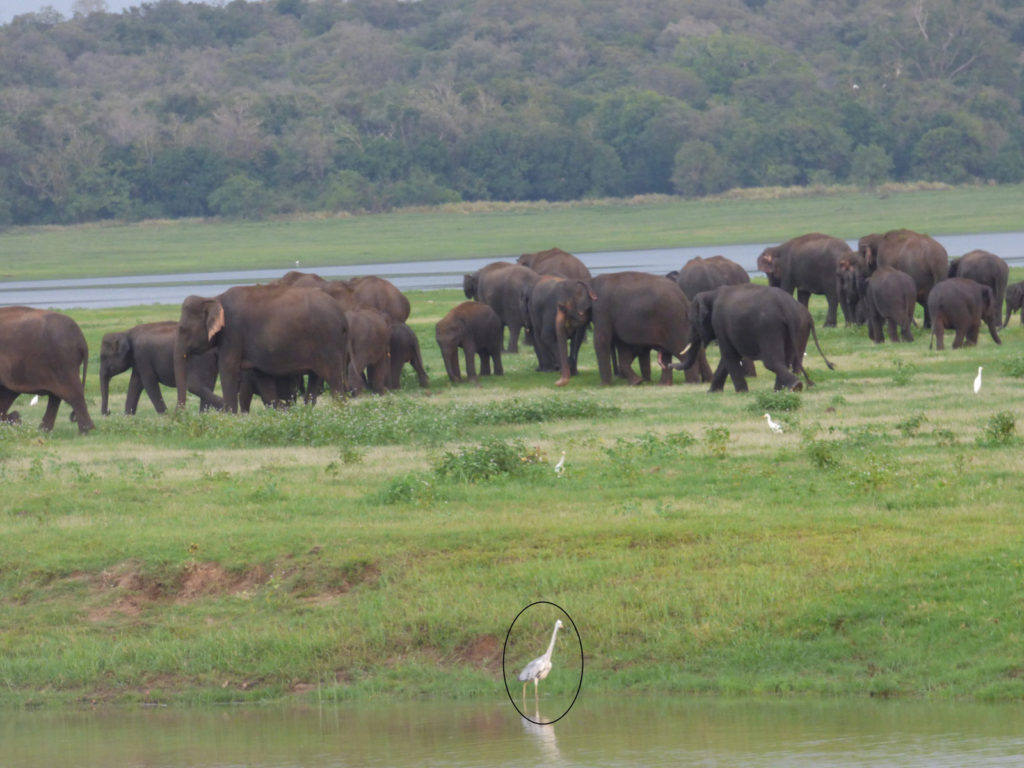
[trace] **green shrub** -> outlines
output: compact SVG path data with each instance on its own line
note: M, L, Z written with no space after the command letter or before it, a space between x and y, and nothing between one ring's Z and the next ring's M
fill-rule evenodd
M982 434L977 441L979 445L992 447L1009 445L1015 441L1015 417L1010 411L1000 411L992 416L987 423Z
M1003 371L1008 375L1017 378L1024 378L1024 356L1017 356L1005 361L1002 364Z
M609 465L615 474L635 477L646 467L657 461L677 460L687 448L695 443L697 439L684 431L661 436L648 432L634 440L618 438L612 445L601 448L610 460Z
M917 371L917 367L915 364L903 361L899 358L894 358L893 361L895 368L890 378L895 386L905 386L909 384Z
M799 409L801 405L800 395L795 392L782 390L778 391L760 391L756 393L754 402L748 405L748 410L755 413L793 412Z
M897 422L896 427L904 437L911 437L915 435L923 423L927 420L923 413L919 413Z
M837 441L818 439L813 439L806 443L805 450L812 463L820 469L835 469L839 467L840 461L837 455Z
M726 457L730 433L727 427L712 427L705 430L705 443L712 456L722 459Z
M439 478L453 479L460 482L473 483L500 477L521 476L532 470L538 465L548 463L540 449L529 448L520 440L506 442L499 440L490 440L477 446L463 448L456 451L446 451L434 467L435 475Z

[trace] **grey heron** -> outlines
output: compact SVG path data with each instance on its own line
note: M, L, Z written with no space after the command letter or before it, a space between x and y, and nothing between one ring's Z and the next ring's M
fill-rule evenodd
M535 702L538 697L538 682L547 677L552 668L551 657L554 648L558 630L564 626L559 618L555 623L550 643L545 653L529 662L518 675L518 680L523 682L523 698L525 707L525 694L527 682L533 681L535 688Z

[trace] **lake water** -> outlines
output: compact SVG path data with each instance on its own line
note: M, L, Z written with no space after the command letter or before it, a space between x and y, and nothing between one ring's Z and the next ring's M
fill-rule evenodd
M215 295L234 285L265 282L278 278L289 269L152 275L64 280L0 282L0 306L25 304L42 308L109 307L149 304L179 304L189 294ZM296 268L317 273L330 279L372 274L387 278L402 290L461 288L463 274L474 271L496 259L489 258L387 263L341 267L303 264ZM693 257L720 254L737 262L754 275L757 257L768 244L736 245L586 253L577 254L594 274L630 269L662 274L677 268ZM1012 265L1024 265L1024 232L936 236L953 258L974 249L987 250L1004 258ZM857 241L849 241L853 248Z
M444 704L439 702L327 707L225 707L213 709L119 709L82 712L21 712L0 714L0 764L7 768L133 768L249 766L253 768L342 768L350 766L610 766L722 766L807 768L1018 766L1024 761L1024 714L1019 706L951 703L760 701L583 696L570 713L555 725L538 726L522 720L508 702Z

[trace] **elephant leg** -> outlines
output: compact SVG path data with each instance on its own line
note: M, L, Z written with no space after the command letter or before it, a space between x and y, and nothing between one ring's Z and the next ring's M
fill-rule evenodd
M491 355L493 361L494 375L499 376L503 376L503 368L501 356L500 344Z
M243 377L240 383L238 392L239 408L242 413L249 413L253 396L253 382L252 377L257 374L251 372L249 376Z
M146 376L141 376L143 386L157 413L162 414L166 412L166 405L165 405L159 383L155 376Z
M923 308L924 314L923 328L928 329L932 327L932 319L925 299L919 299L918 302Z
M797 299L803 306L808 307L809 305L810 291L799 289L797 291Z
M137 408L143 387L141 377L137 370L133 369L129 381L125 405L125 415L133 415L137 412Z
M599 331L595 328L594 339L595 354L597 358L600 378L603 385L610 385L612 382L612 355L613 347L611 335L608 331L603 329Z
M11 406L17 398L19 393L15 392L4 387L0 386L0 423L20 423L20 415L16 412L8 412Z
M940 318L936 318L933 324L932 329L935 339L935 345L937 350L942 351L944 348L944 326Z
M725 380L729 373L727 364L725 358L722 357L712 377L709 392L721 392L724 388Z
M661 369L661 374L659 380L659 385L664 386L669 386L673 384L672 353L662 350L658 350L658 362ZM649 366L649 350L644 354L640 356L641 362L646 358ZM694 370L692 366L690 370Z
M569 342L569 349L568 358L570 373L571 376L578 375L578 358L580 350L585 340L586 328L579 328L570 335Z
M323 383L324 379L319 375L315 373L310 373L308 379L303 396L304 405L315 405L317 400L323 391ZM345 392L344 385L340 391ZM299 377L301 383L301 374Z
M477 355L477 350L475 344L468 340L463 347L467 374L467 379L474 382L478 381L478 377L476 369L476 363L475 359Z
M980 321L978 322L973 322L967 329L965 341L965 346L974 346L977 344L980 330Z
M509 335L509 343L506 351L513 354L518 353L518 344L521 325L517 323L508 325Z
M383 394L387 392L387 366L382 362L376 364L370 365L367 370L368 376L368 381L371 391L376 394Z
M909 318L904 317L900 325L900 331L901 337L904 342L913 342L914 338L911 330Z
M703 346L699 352L697 358L697 362L700 374L699 381L704 382L710 381L712 373L706 355L706 350ZM757 376L754 370L753 361L747 358L742 358L741 361L744 371L744 375ZM750 370L748 375L747 366Z
M828 296L827 298L828 306L826 320L824 325L827 327L835 327L837 324L837 320L838 298L834 296Z
M219 370L225 410L232 413L238 413L238 392L241 376L241 360L238 354L221 349L218 361Z
M462 379L458 357L458 347L454 346L446 350L443 356L447 372L451 382L458 382Z
M886 319L886 325L888 332L889 339L893 344L898 342L896 321L890 317Z
M52 431L55 423L61 399L59 396L49 393L48 398L47 406L39 429L46 432Z
M776 374L776 378L774 388L777 391L783 389L789 389L797 391L802 390L802 384L796 376L792 372L787 365L781 364L776 360L766 361L764 363L767 369Z
M954 340L952 346L953 349L957 349L963 346L965 338L967 334L966 330L960 326L956 326L955 331Z
M726 356L723 352L723 357L725 360L726 369L731 379L736 392L744 392L748 391L748 386L742 371L742 367L738 357L732 355Z
M491 369L491 358L486 351L479 351L480 365L480 375L485 375L490 376L492 372Z
M621 370L626 379L628 384L633 385L641 384L644 381L632 370L632 362L634 358L633 350L627 346L624 345L619 347L619 362Z
M645 381L651 381L651 366L650 349L640 351L636 356L636 358L640 371L640 377ZM662 379L664 379L665 368L662 369ZM661 353L659 353L659 362L661 359Z
M748 357L742 357L741 362L743 372L746 377L757 377L756 368L754 364L754 360ZM707 364L706 356L703 349L701 352L705 366ZM710 368L708 368L709 374L710 372Z

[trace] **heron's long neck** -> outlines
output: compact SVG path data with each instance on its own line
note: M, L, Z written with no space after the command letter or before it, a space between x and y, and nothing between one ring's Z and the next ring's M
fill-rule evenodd
M550 659L555 645L556 637L559 627L556 625L554 629L550 643L545 654L545 657Z

